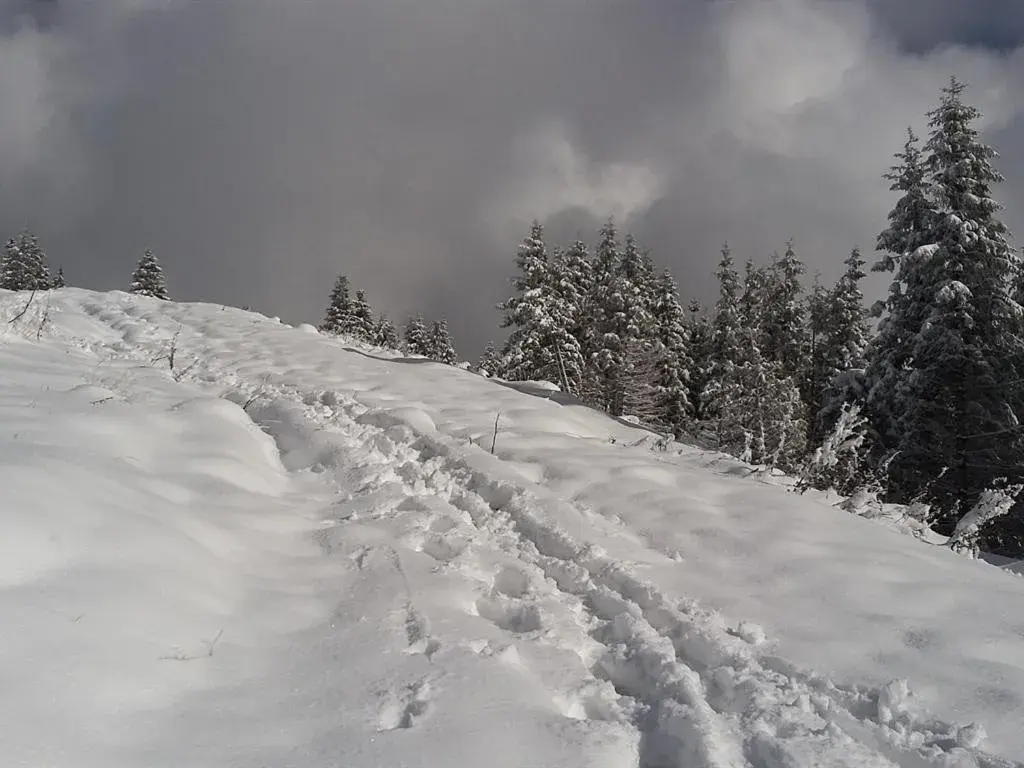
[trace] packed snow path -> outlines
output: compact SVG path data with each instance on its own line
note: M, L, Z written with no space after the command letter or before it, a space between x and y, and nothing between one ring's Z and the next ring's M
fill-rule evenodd
M122 693L135 727L76 742L88 755L28 747L8 733L15 766L40 753L55 765L477 766L592 766L662 768L861 766L1024 766L1024 580L937 550L756 480L729 475L742 467L699 452L659 454L634 444L644 435L580 408L565 408L442 366L381 356L229 308L162 303L115 294L62 291L51 302L45 333L36 333L43 306L20 320L23 333L0 348L2 364L36 372L27 382L51 385L95 414L107 405L145 406L251 431L252 448L230 457L250 464L249 502L275 512L246 517L246 539L230 542L227 528L200 538L263 587L237 583L221 624L193 649L170 654L188 679L165 705L137 707ZM60 742L72 721L70 712L35 737ZM14 663L17 644L0 645L3 682ZM136 669L168 686L165 656L159 673ZM4 723L19 723L13 700L2 713ZM47 680L45 695L61 698L60 680ZM500 410L495 455L490 454L494 416ZM219 460L212 446L192 466ZM12 316L16 298L6 294L0 307ZM66 386L77 370L88 372L88 381ZM71 638L84 619L61 625Z

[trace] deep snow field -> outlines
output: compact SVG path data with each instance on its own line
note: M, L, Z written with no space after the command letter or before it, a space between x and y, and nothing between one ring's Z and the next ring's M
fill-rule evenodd
M1024 578L841 511L821 495L800 496L734 460L677 443L659 452L645 431L465 371L365 348L236 309L65 288L36 298L18 320L29 296L0 291L0 763L5 768L754 768L1024 766Z

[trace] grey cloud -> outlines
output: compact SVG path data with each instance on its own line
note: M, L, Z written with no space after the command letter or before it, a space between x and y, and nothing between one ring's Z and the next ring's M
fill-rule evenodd
M869 250L890 201L880 177L909 122L918 124L951 71L962 73L988 111L1009 172L1023 132L1016 118L1024 95L1019 57L955 49L915 55L899 48L880 25L878 9L859 1L763 0L619 3L465 0L308 0L292 3L279 0L113 0L103 3L68 3L40 29L0 24L0 91L0 104L17 103L20 109L1 111L0 225L5 231L31 221L73 281L98 288L121 287L142 248L151 247L166 260L173 290L182 298L246 304L295 322L319 319L333 274L346 270L378 306L400 319L411 310L448 315L457 340L470 349L499 334L493 305L505 292L515 249L530 217L546 218L556 239L592 235L605 215L615 212L681 279L688 293L707 298L719 244L729 238L740 258L764 258L793 236L803 257L829 277L852 244ZM1016 200L1016 179L1002 197Z

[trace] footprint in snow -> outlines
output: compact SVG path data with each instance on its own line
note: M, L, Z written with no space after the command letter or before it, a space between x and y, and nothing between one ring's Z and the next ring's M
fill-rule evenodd
M416 682L408 685L399 691L393 691L388 693L378 713L378 731L390 731L414 728L422 718L429 714L432 706L432 687L430 679L424 678Z

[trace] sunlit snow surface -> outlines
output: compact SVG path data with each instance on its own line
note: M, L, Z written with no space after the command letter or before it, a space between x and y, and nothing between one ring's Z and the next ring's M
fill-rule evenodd
M19 320L29 296L0 291L0 765L13 768L225 767L646 768L1024 766L1024 579L850 515L817 498L799 497L734 461L678 444L658 453L640 431L534 388L531 394L452 368L362 348L240 310L67 289L36 297Z

